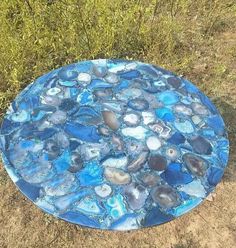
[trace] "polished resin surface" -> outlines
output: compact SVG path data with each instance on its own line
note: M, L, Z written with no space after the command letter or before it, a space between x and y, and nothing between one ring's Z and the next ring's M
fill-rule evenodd
M210 100L188 81L156 66L134 61L118 60L95 60L80 62L57 69L37 79L18 95L6 114L2 124L0 140L3 160L8 174L20 190L39 207L45 211L70 222L94 228L121 230L127 230L156 225L172 220L196 207L215 187L222 177L228 158L228 140L223 121L217 110Z

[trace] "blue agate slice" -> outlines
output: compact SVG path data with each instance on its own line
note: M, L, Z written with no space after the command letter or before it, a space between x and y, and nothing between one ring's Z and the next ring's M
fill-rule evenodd
M9 108L2 122L0 133L0 148L6 170L17 187L32 201L44 211L72 223L93 228L117 230L128 230L157 225L173 220L189 211L201 203L220 181L228 161L229 145L223 119L211 101L195 86L187 80L159 67L136 61L100 59L80 62L57 69L38 78L18 95Z

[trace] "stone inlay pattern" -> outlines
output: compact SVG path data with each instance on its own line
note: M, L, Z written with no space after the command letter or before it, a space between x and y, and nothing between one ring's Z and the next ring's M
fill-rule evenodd
M95 60L81 62L60 68L38 78L19 94L8 110L2 124L0 138L2 155L6 170L19 189L41 209L59 218L85 226L104 229L127 230L161 224L176 218L197 206L215 187L221 179L228 160L228 141L223 120L210 100L188 81L156 66L134 61L118 60Z

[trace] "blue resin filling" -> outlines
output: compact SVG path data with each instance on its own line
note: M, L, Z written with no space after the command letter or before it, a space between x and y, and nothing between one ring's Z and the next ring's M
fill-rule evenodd
M8 110L1 127L0 144L3 160L8 174L20 190L39 207L50 214L73 223L95 228L118 230L127 230L162 224L186 213L201 203L220 181L227 163L229 146L223 120L210 100L188 81L156 66L134 61L118 60L95 60L80 62L57 69L37 79L19 94Z

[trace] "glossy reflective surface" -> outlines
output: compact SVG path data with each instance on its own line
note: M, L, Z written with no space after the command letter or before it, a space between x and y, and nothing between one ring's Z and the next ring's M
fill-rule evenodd
M1 149L6 170L19 189L38 206L45 211L65 220L85 226L104 229L126 230L161 224L171 220L187 212L199 204L215 187L222 177L228 158L228 141L223 121L215 107L192 83L161 68L139 62L120 60L93 60L70 65L55 70L39 78L25 89L12 104L5 117L1 129Z

